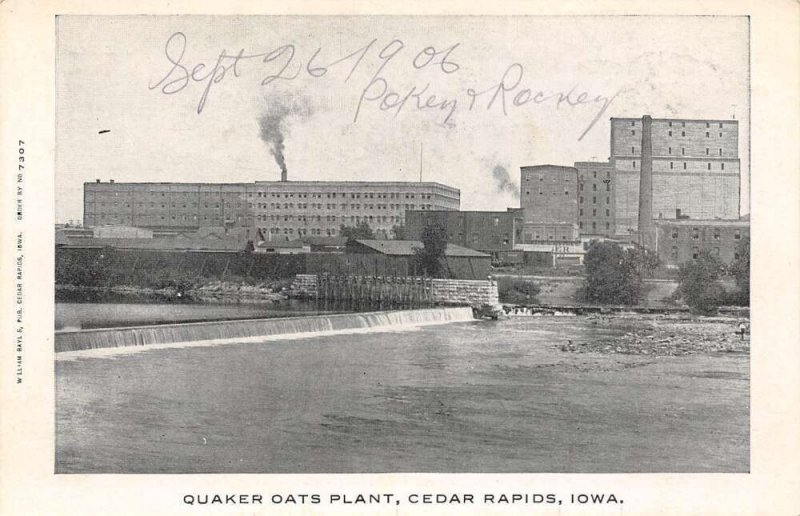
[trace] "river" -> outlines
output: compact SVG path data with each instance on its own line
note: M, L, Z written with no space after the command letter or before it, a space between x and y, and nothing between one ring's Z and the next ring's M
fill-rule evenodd
M563 352L563 343L619 335L628 330L623 327L597 327L584 317L529 317L496 322L454 323L402 331L364 333L202 347L184 347L56 361L56 472L62 473L257 473L492 472L747 472L749 468L749 355L707 353L684 356L650 356Z

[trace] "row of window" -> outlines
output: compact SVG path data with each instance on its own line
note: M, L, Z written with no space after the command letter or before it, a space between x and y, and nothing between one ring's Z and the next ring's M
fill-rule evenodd
M677 246L672 246L671 251L671 257L674 261L678 259L679 252ZM700 247L692 247L692 259L695 260L699 257L700 251ZM718 257L720 256L720 247L712 247L711 250L712 254ZM739 260L739 253L734 251L734 259Z
M597 177L597 171L591 171L592 175L592 177L596 179ZM605 176L607 177L605 178L610 178L611 172L607 170ZM581 174L579 179L582 180L584 180L584 178L583 174Z
M584 204L585 198L582 196L579 197L579 202L580 204ZM592 202L593 204L597 204L597 196L593 196L592 198ZM606 198L606 204L610 204L610 198L608 195Z
M636 126L636 121L631 121L631 126L634 127ZM673 121L668 121L669 128L673 126ZM685 127L687 122L683 121L681 123L681 127ZM719 129L723 128L723 123L719 121ZM706 128L710 128L710 122L706 122Z
M700 238L700 228L692 228L691 233L692 239L697 240ZM714 229L712 235L712 239L719 240L722 232L718 229ZM673 228L671 234L671 238L675 239L679 238L679 231L677 228ZM733 238L736 240L741 240L741 230L735 230Z
M710 131L706 131L705 134L706 138L710 138ZM631 130L631 136L636 136L636 130ZM669 130L668 132L668 136L672 137L673 135L673 131ZM685 131L681 131L681 137L686 137L686 133ZM720 138L723 136L723 132L719 132L718 134Z
M161 197L165 197L169 193L170 197L177 196L194 197L200 195L207 197L237 197L245 194L245 193L225 192L153 192L121 191L123 192L113 192L113 197L138 195L139 196L147 195ZM379 199L415 199L417 195L422 199L431 199L433 194L397 193L374 193L370 192L364 193L345 193L339 192L338 197L345 198L349 195L351 199L360 199L362 195L366 199L378 198ZM287 192L281 193L258 191L256 196L260 198L296 198L323 198L323 193L313 193ZM325 198L337 198L337 192L333 192L324 194ZM111 194L112 192L86 192L97 195L104 194ZM254 191L246 192L246 197L254 197Z
M632 168L636 169L637 167L637 161L633 160L635 161L632 161ZM720 163L720 170L725 170L725 163ZM687 170L687 162L682 162L683 167L683 170ZM712 169L712 165L709 161L709 163L707 163L707 170L711 170ZM674 169L674 162L669 162L669 165L670 169Z
M610 191L610 185L611 185L610 181L605 183L606 189L606 191ZM593 183L592 185L592 189L593 191L597 191L597 183ZM583 191L584 189L584 185L582 182L579 186L579 191Z
M579 212L579 216L584 216L584 209L580 207ZM597 209L593 207L592 212L592 216L597 216ZM606 217L610 217L610 209L606 209L605 211L605 215Z
M597 223L596 221L592 221L592 230L597 230ZM605 222L605 229L608 230L610 229L610 222ZM579 223L579 229L583 229L584 228L584 224L581 220Z
M323 220L320 215L312 216L300 215L296 216L292 215L257 215L256 220L261 222L272 221L283 221L288 222L292 221L303 222L315 221L319 222ZM363 217L349 216L350 221L362 220L361 219L378 222L402 222L402 217L398 216L367 216ZM345 221L349 220L347 216L338 217L334 215L329 215L325 217L325 222L337 222L337 220Z
M320 235L334 236L338 233L336 228L326 228L324 231L320 228L289 228L269 227L271 228L261 227L262 233L281 234L287 235L297 233L298 236L315 235Z

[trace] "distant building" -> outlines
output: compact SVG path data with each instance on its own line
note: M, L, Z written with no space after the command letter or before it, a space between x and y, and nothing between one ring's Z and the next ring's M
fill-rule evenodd
M615 184L614 169L610 162L576 162L575 167L578 172L578 230L581 235L597 235L610 236L615 234Z
M669 267L674 267L697 258L698 254L703 250L707 250L715 256L719 258L722 263L729 264L738 258L737 249L738 245L750 236L750 227L749 220L726 221L720 220L659 220L655 221L656 235L656 247L658 256L661 263Z
M257 229L270 239L296 240L306 236L337 236L342 225L353 226L365 221L379 235L388 235L394 225L404 225L406 210L458 210L460 205L460 193L458 189L434 182L376 182L290 181L218 184L210 183L128 183L102 182L84 183L84 221L87 226L124 225L151 229L162 232L180 230L194 231L203 227L244 228L252 239Z
M92 228L94 238L153 238L154 235L151 229L120 225L103 225Z
M574 167L551 165L521 166L521 208L523 215L523 226L522 243L526 244L544 241L575 241L578 237L578 206L579 202L578 187L578 170Z
M255 245L255 253L281 254L303 254L311 252L311 246L310 245L299 240L294 240L292 241L262 241Z
M518 209L510 209L506 211L443 211L413 210L406 212L406 218L405 229L407 238L414 240L420 240L425 226L432 224L439 224L444 228L449 243L491 254L495 259L500 252L514 250L514 246L522 239L522 212Z
M646 219L672 219L679 212L693 219L710 220L715 219L738 220L740 205L740 161L738 155L738 120L726 120L654 119L647 116L640 118L611 118L611 162L615 184L616 235L631 235L639 231L640 205L643 201ZM647 191L640 192L640 179L646 178Z
M416 250L423 248L423 242L412 240L352 240L347 243L346 254L351 256L356 255L373 255L394 264L390 269L399 270L404 275L423 275L415 260ZM491 255L453 244L448 244L445 251L444 264L449 277L463 279L486 279L491 271ZM365 261L362 268L365 274L369 274L372 267ZM374 271L387 271L386 262L381 266L375 266ZM397 262L402 262L403 266L398 268ZM379 275L386 272L375 272Z

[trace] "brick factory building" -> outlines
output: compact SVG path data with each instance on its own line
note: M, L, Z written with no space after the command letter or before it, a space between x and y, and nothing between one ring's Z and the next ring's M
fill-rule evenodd
M427 225L436 223L445 228L448 243L489 253L496 259L499 252L513 251L516 244L522 240L522 212L518 209L510 209L506 211L473 211L411 210L406 213L406 220L405 229L407 238L414 240L420 240L424 229Z
M578 170L574 167L553 165L521 166L520 206L523 213L523 232L522 243L526 244L544 241L574 241L578 239L578 215L579 211L578 178Z
M124 225L161 230L195 230L201 227L245 228L246 232L260 230L268 240L293 240L308 236L337 236L341 225L353 226L366 221L377 235L388 236L393 225L404 225L406 210L458 210L460 206L460 190L436 182L374 182L292 181L218 184L214 183L130 183L102 182L84 183L84 222L85 226Z
M725 221L719 220L661 220L655 222L656 234L656 248L659 259L662 264L673 267L697 258L699 251L707 250L717 257L725 264L729 264L739 257L737 253L739 244L750 236L750 226L748 220Z
M631 235L638 232L641 220L674 219L679 215L702 220L739 220L740 211L740 161L738 157L738 122L734 120L655 119L645 116L641 118L611 118L611 163L615 185L616 235ZM640 181L645 188L640 193ZM654 231L651 225L645 233ZM644 210L639 206L644 199Z
M613 166L608 162L576 162L575 167L578 172L578 226L580 235L594 235L611 236L615 234L615 182Z

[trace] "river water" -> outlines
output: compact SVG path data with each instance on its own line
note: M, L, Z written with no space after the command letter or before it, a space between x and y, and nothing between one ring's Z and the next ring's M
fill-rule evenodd
M109 303L105 302L91 303L57 302L55 306L55 330L72 330L192 322L279 317L287 317L315 313L333 313L329 311L321 311L312 303L295 300L264 304L245 304L171 303Z
M622 333L625 329L593 327L584 317L528 317L496 322L454 323L400 331L365 333L202 347L185 347L56 361L56 472L61 473L228 473L516 472L745 472L749 470L749 356L708 354L674 357L565 352L559 349L568 338L577 341Z

